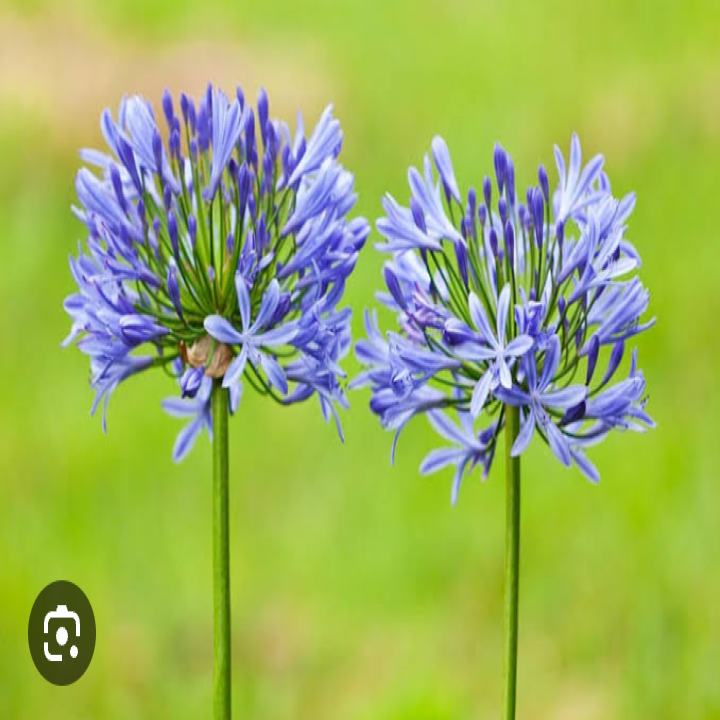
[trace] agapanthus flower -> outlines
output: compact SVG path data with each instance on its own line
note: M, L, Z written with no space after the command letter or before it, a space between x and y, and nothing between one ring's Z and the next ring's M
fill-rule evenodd
M540 165L536 183L522 196L516 195L514 163L499 144L494 151L494 181L485 175L480 195L472 188L461 194L446 143L436 136L430 155L425 155L423 173L412 167L408 174L411 196L407 208L387 194L382 202L387 214L376 225L386 241L376 247L391 256L383 270L388 293L378 298L397 314L399 332L380 333L376 316L365 315L368 338L357 343L357 358L367 367L354 384L371 386L371 408L387 428L398 434L414 415L426 414L439 434L454 446L431 452L420 468L430 473L452 463L456 468L452 497L454 503L463 475L479 464L487 476L509 408L519 408L520 429L510 450L513 457L523 454L536 434L548 443L556 458L565 466L575 465L594 482L599 475L584 451L614 429L643 430L654 425L646 410L645 382L634 352L629 378L615 382L627 342L655 322L644 319L650 296L635 273L641 258L627 237L627 222L636 202L634 192L618 200L613 194L599 154L583 167L579 139L573 134L568 165L557 146L555 152L559 181L553 192L545 168ZM595 372L606 361L606 372ZM457 425L447 414L457 414Z
M85 150L80 155L89 166L78 171L76 184L79 206L73 210L87 228L87 242L69 262L78 289L64 304L74 323L65 344L73 342L90 357L95 403L106 402L119 383L145 369L162 366L178 379L181 397L163 403L169 414L191 418L176 442L174 457L184 457L200 431L212 429L212 378L220 379L230 393L230 410L236 412L244 383L286 405L317 395L326 418L347 404L344 372L339 364L350 348L350 311L337 307L370 228L363 218L347 218L356 201L353 176L337 162L344 136L329 106L308 138L300 118L294 134L284 122L270 119L268 97L262 89L255 110L246 102L240 89L232 99L210 85L197 103L182 93L178 108L168 92L162 98L163 123L158 123L152 105L138 95L122 99L117 117L105 109L100 123L108 150Z

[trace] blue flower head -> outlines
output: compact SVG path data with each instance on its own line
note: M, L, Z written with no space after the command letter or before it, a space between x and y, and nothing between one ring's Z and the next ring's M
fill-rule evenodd
M575 464L593 482L600 476L583 451L615 429L643 430L654 425L645 411L645 383L634 352L628 378L613 383L628 341L654 323L643 319L650 296L635 273L640 264L639 255L626 236L626 225L635 203L635 194L615 199L600 154L583 166L579 140L574 134L568 164L558 148L554 149L559 181L552 193L546 168L539 166L537 186L530 187L521 199L516 195L514 162L501 146L496 145L493 159L495 182L484 176L481 199L473 188L462 196L445 140L435 137L421 173L412 167L408 175L411 197L407 208L388 195L382 200L386 215L376 225L386 240L377 247L391 256L383 268L388 293L379 299L396 313L401 333L381 334L376 316L366 314L367 338L357 343L356 354L365 369L353 384L372 388L371 407L386 428L394 431L393 458L398 434L413 416L427 413L434 430L453 445L431 452L420 468L424 474L452 464L456 468L452 497L454 503L464 474L479 464L487 476L508 406L519 407L521 426L510 453L520 456L538 434L564 466ZM605 372L596 371L604 361Z
M69 262L78 291L66 299L65 308L74 323L65 344L75 343L90 359L96 408L102 400L104 427L108 398L121 381L151 367L164 366L177 378L182 396L163 403L170 415L190 418L175 444L175 459L185 456L200 431L212 428L211 386L214 377L230 390L231 412L237 411L244 383L286 405L317 395L326 419L347 405L341 361L350 348L350 311L337 307L370 228L363 218L347 218L356 201L353 176L338 163L343 133L329 106L307 139L300 118L294 135L284 122L270 119L268 97L262 89L254 112L239 89L232 99L210 85L197 104L182 93L178 113L169 91L161 99L166 128L160 130L152 106L139 95L123 99L116 120L108 109L102 115L101 126L108 151L84 150L80 157L94 169L82 168L75 179L79 205L74 212L87 228L87 242Z

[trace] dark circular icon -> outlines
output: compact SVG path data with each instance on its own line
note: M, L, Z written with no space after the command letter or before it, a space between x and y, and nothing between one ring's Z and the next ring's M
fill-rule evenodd
M45 587L38 596L31 610L28 628L28 639L31 656L38 671L50 683L61 686L74 683L85 673L92 659L96 638L96 628L94 614L88 598L78 586L68 581L56 581Z

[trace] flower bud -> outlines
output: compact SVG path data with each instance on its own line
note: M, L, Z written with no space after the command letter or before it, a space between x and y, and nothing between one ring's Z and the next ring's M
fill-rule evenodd
M463 283L467 290L469 285L468 272L468 258L465 243L458 241L454 241L454 247L458 266Z
M498 249L498 241L497 234L495 228L491 228L489 234L489 241L492 252L495 257L498 257L499 252Z
M180 291L178 282L176 269L174 265L168 265L167 284L167 291L173 305L179 317L183 318L183 313L180 295Z
M247 163L257 169L258 158L255 137L255 121L252 107L248 107L247 117L245 125L245 147L246 155L245 159Z
M384 278L389 291L399 308L404 309L406 308L407 303L398 279L388 263L384 265L383 270Z
M228 163L227 169L230 176L234 184L237 185L238 179L239 166L238 166L237 162L234 157L231 157Z
M163 146L162 139L156 128L153 133L152 142L152 146L154 158L157 170L158 173L162 173L163 159Z
M197 221L194 215L192 213L188 215L187 223L188 227L188 231L193 249L194 249L197 241Z
M180 137L180 133L178 128L173 128L170 135L169 141L169 145L171 156L180 161L180 150L181 146Z
M500 215L501 221L504 225L508 218L508 214L507 203L504 197L501 197L498 202L498 211Z
M589 346L587 358L587 364L586 385L590 386L597 363L599 350L599 340L597 335L593 335L589 343Z
M263 145L267 147L267 133L268 129L269 107L268 98L264 88L261 87L259 91L257 106L258 112L258 120L260 128Z
M485 176L483 182L483 193L486 206L490 208L492 204L492 184L490 178L487 176Z
M167 333L166 329L158 325L153 318L145 315L133 314L125 314L120 318L119 325L120 333L124 341L131 345L137 345L151 340Z
M144 201L140 198L137 202L136 206L136 210L138 218L139 218L143 228L143 232L147 233L148 226Z
M515 248L515 239L514 228L511 222L508 221L505 225L504 233L505 237L505 245L509 262L511 268L514 268Z
M525 205L521 203L518 207L518 218L521 229L526 229L527 217L527 213Z
M167 216L167 225L173 254L177 262L179 262L179 239L177 222L174 210L170 209Z
M413 196L410 201L410 208L415 225L425 234L427 230L425 219L424 212L418 201Z
M504 150L500 144L496 142L494 152L494 163L499 193L502 194L506 178L507 166L507 156Z
M174 110L173 105L172 96L169 89L165 89L162 98L162 105L164 114L169 128L172 129L173 125L174 115Z
M544 204L541 191L537 188L534 189L532 200L532 206L533 224L535 232L535 237L538 248L542 247L544 235Z
M514 165L509 155L507 157L506 186L508 202L512 208L515 204L515 176Z
M586 404L584 400L578 404L567 409L561 420L561 425L567 425L582 420L585 415L586 409Z
M468 216L474 219L477 207L477 195L474 187L470 187L468 192L467 203L467 212Z
M192 398L195 397L202 383L202 380L204 375L203 368L187 368L180 379L181 395L183 398L188 397Z
M195 135L197 128L197 114L194 102L191 98L190 100L189 98L187 112L188 110L188 120L191 134Z
M205 153L209 148L211 140L211 124L207 108L204 103L201 102L197 117L197 142L200 153Z
M186 124L188 123L188 99L187 95L183 92L180 97L180 104L181 112L183 119Z
M172 208L173 202L173 198L172 193L170 188L167 184L163 191L163 201L166 211L168 211Z
M127 201L124 194L120 172L116 165L113 163L110 164L110 176L114 192L119 204L124 211L127 212Z
M538 171L538 180L546 203L549 204L550 200L549 189L549 184L547 172L543 164L540 164Z
M480 205L478 208L478 217L480 224L484 227L487 217L487 213L488 213L486 205Z
M613 347L606 372L603 378L602 385L604 385L611 379L621 362L624 354L625 345L623 341L618 341Z

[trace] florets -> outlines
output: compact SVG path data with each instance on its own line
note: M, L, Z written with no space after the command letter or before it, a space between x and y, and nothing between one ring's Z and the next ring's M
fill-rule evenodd
M487 476L508 406L520 407L521 427L511 455L523 454L535 433L543 438L563 465L575 464L594 482L600 477L583 450L615 429L641 430L654 424L645 411L645 382L634 351L627 379L612 384L629 340L655 322L642 320L650 296L635 273L640 264L639 255L626 236L626 224L635 204L635 194L614 198L599 154L583 167L579 139L573 135L568 168L559 148L554 149L559 181L552 195L547 172L540 165L537 183L518 199L513 161L503 148L496 144L493 158L495 182L485 176L481 196L472 188L462 196L445 141L436 136L431 145L437 181L429 154L425 156L423 174L411 167L408 176L411 192L409 207L403 207L389 194L382 201L386 214L376 225L386 241L377 248L392 255L383 270L388 293L379 298L398 315L399 333L380 334L376 315L366 314L367 339L357 343L356 356L368 368L354 383L372 387L371 407L387 428L398 434L413 416L427 413L435 429L454 446L430 453L420 469L431 473L449 464L457 467L452 495L455 502L464 473L479 464ZM446 414L449 410L458 417L455 423ZM604 355L605 372L598 370Z
M97 396L92 411L126 378L149 367L164 366L178 377L182 398L164 403L169 413L190 416L191 422L179 437L173 454L179 459L189 450L199 430L211 427L211 384L218 377L230 392L232 412L237 411L244 380L259 391L287 405L317 395L326 418L347 404L340 362L350 347L350 312L337 307L370 228L363 218L347 219L356 199L353 176L338 163L343 133L329 106L307 139L300 118L293 136L285 123L270 119L268 97L261 89L255 114L239 89L232 100L210 85L198 104L181 94L178 112L168 91L161 100L166 130L161 132L151 105L138 95L123 100L116 121L107 109L100 122L109 152L85 150L80 156L95 169L81 168L75 181L80 206L73 210L89 231L86 244L69 263L79 290L64 302L74 324L65 344L74 343L91 358L92 384Z

